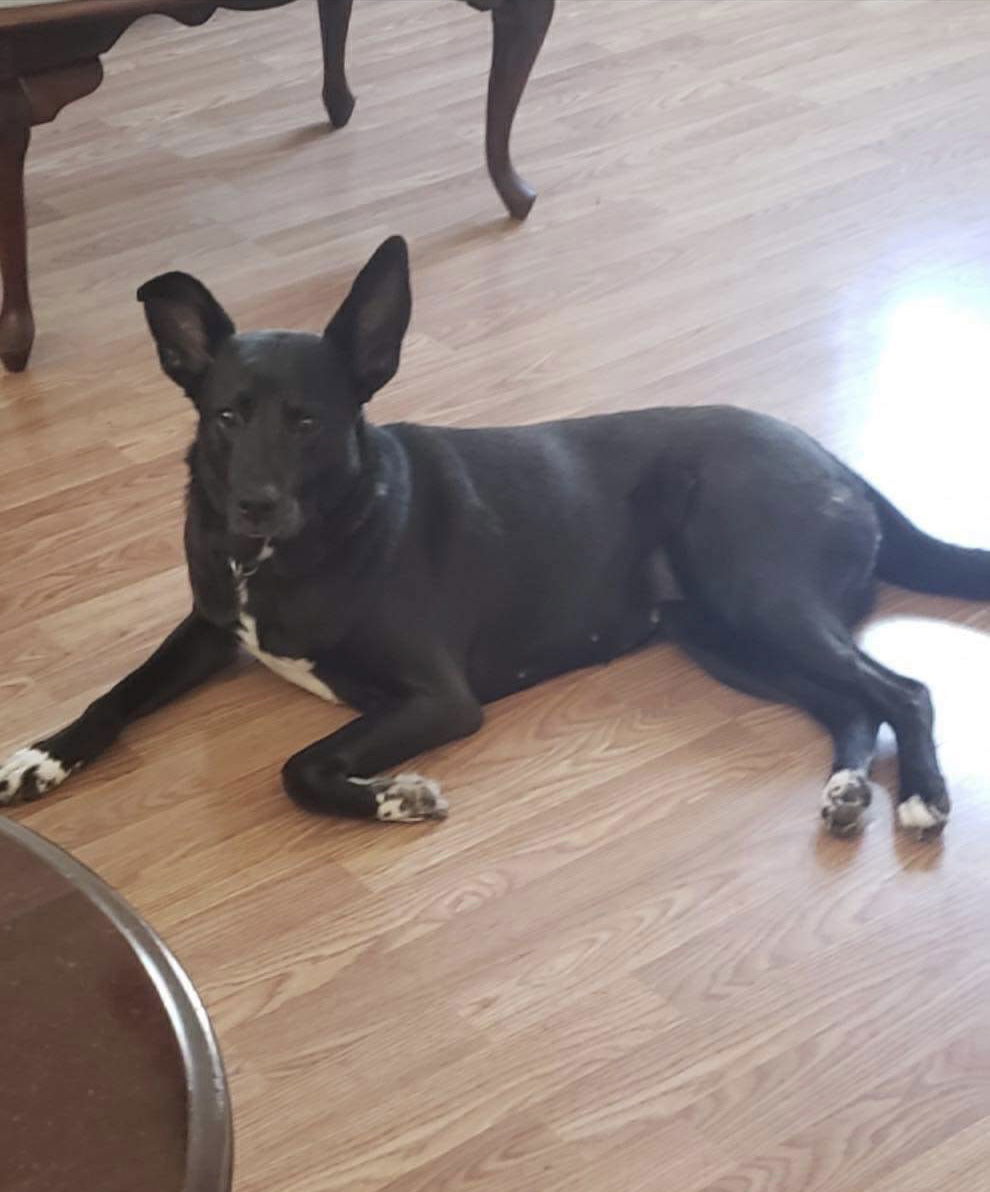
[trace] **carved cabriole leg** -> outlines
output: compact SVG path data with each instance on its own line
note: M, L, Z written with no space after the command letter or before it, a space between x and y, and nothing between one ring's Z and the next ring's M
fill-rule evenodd
M27 236L24 194L24 163L30 139L30 108L19 81L0 82L0 272L3 284L3 303L0 312L0 360L9 371L20 373L26 366L33 343L35 330L28 285Z
M539 54L554 13L555 0L467 0L475 8L491 10L493 26L493 54L489 81L486 144L488 169L495 187L512 217L519 220L526 219L535 201L536 193L514 168L510 154L510 137L515 116L534 64Z
M24 169L32 125L51 121L66 104L95 90L102 78L102 66L97 58L40 74L0 82L0 272L3 284L3 304L0 313L0 360L10 372L20 372L26 367L34 341L35 329L28 283L27 234L24 187Z

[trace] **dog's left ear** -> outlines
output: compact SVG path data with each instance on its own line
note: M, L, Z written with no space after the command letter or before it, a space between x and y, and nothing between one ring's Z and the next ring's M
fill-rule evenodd
M235 333L234 324L223 308L204 285L190 274L171 272L158 276L144 284L137 292L137 298L144 306L146 318L157 347L162 369L195 401L198 395L201 382L223 341Z
M357 277L346 299L325 330L325 337L342 353L358 390L360 401L365 402L395 376L399 366L402 342L410 322L411 306L408 247L403 237L393 236L381 245Z

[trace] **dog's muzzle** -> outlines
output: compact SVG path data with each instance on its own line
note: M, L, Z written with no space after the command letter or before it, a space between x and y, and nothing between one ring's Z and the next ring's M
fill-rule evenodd
M283 496L271 485L243 495L232 500L228 518L230 527L234 534L245 538L278 539L294 536L301 527L301 514L298 503L292 498Z

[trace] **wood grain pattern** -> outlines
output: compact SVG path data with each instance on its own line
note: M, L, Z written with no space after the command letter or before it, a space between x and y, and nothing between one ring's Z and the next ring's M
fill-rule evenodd
M222 15L192 38L154 18L121 41L101 92L36 132L31 187L37 296L50 315L30 373L0 386L0 735L10 748L56 725L141 657L186 609L179 528L188 407L160 376L132 292L143 279L170 267L199 272L244 324L320 328L378 239L399 230L413 243L416 310L401 375L375 402L376 417L492 424L637 405L729 400L786 416L821 437L935 533L988 546L990 160L985 150L990 11L984 0L563 0L520 116L515 151L539 172L542 197L524 228L493 218L488 181L477 170L487 51L473 12L448 0L362 0L353 16L354 136L326 135L310 5L244 20ZM865 640L885 662L931 683L956 816L941 847L895 835L884 797L862 842L822 839L814 821L827 744L806 719L719 688L668 647L545 685L492 708L484 733L422 760L453 800L447 824L396 830L308 819L278 791L281 760L348 717L250 665L146 721L62 796L14 813L97 867L162 931L204 992L229 1063L238 1135L237 1192L307 1192L916 1192L983 1187L990 1164L989 766L984 743L990 608L886 591ZM879 776L894 777L887 740ZM190 86L173 86L180 58Z

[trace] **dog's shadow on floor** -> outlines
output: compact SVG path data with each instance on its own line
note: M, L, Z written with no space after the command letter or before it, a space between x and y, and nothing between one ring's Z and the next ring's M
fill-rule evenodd
M835 836L822 824L812 844L812 849L816 863L821 870L834 873L847 869L858 857L865 840L870 834L869 829L853 836L842 838Z
M943 834L929 839L921 840L915 835L897 829L894 838L894 851L902 873L923 874L936 871L941 867L945 854L945 843ZM953 830L950 823L946 831Z

